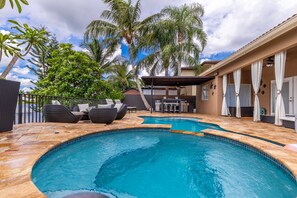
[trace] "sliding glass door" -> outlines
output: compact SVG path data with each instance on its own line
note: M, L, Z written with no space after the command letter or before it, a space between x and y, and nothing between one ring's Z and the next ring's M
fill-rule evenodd
M297 113L296 106L297 106L295 100L294 102L294 97L297 91L294 91L294 83L296 88L297 78L291 77L290 78L286 78L284 81L282 90L282 94L284 102L286 115L293 115L296 111ZM277 96L277 92L276 85L275 81L271 81L271 114L274 115L275 111L275 105Z
M296 116L297 112L297 75L295 78L294 76L294 80L293 93L294 91L293 99L294 113Z

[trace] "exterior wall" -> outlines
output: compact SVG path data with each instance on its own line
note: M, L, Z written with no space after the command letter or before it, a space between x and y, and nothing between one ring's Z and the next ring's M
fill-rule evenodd
M222 78L217 76L214 80L210 81L199 86L197 86L196 108L196 110L197 114L198 113L216 115L220 115L221 109L222 98L218 96L222 95ZM201 94L202 88L202 86L206 85L210 86L212 83L213 87L208 89L208 100L202 100Z
M252 63L262 59L264 59L277 53L284 50L288 50L287 56L286 69L286 77L291 76L297 75L297 55L296 51L294 47L297 46L297 27L283 35L273 39L265 45L257 47L252 51L243 55L239 58L227 64L223 67L218 69L212 73L209 73L208 76L212 76L218 74L214 81L215 85L219 85L216 90L209 90L215 94L209 93L209 101L201 101L201 87L197 89L197 112L202 113L216 115L220 115L221 108L222 94L222 76L225 74L229 74L230 81L228 83L233 81L232 72L240 68L244 68L242 76L242 83L246 83L251 82L251 75L249 71L245 74L245 69L249 70L250 66ZM265 93L263 95L259 94L260 104L264 107L270 112L270 81L274 79L274 68L263 67L263 81L266 85L266 88L262 89ZM252 95L252 103L253 101L253 93Z
M182 94L189 96L196 96L196 87L198 86L187 86L184 88L185 89L181 91L181 95ZM195 74L193 70L182 70L181 76L195 76Z

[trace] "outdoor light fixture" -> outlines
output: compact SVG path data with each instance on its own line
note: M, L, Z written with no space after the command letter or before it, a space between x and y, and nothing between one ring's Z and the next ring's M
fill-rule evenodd
M272 57L268 57L266 61L266 67L272 67L274 64L274 56L270 56Z
M217 76L219 75L219 74L218 70L217 72L216 72L212 75Z

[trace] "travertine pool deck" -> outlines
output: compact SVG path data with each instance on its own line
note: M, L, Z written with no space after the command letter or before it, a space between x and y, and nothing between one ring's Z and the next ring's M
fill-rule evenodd
M77 124L43 123L16 125L12 132L0 133L0 197L45 197L35 186L31 180L31 170L37 160L47 151L65 141L88 134L98 132L109 130L129 128L145 128L149 127L158 128L170 128L170 125L145 125L141 124L143 120L137 116L150 116L151 114L147 112L139 112L135 113L128 113L123 120L114 122L110 125L97 124L93 124L86 122L81 122ZM236 132L236 133L207 130L202 132L228 138L247 144L267 153L287 167L297 179L297 152L289 150L275 143L284 145L291 144L297 144L297 134L293 130L275 126L271 124L259 123L252 122L251 119L240 119L225 117L219 117L196 114L169 114L153 113L152 116L180 116L202 118L201 122L207 122L217 124L226 130ZM262 138L270 141L265 141L257 138ZM184 132L188 134L193 134L191 133ZM272 141L276 143L268 142Z

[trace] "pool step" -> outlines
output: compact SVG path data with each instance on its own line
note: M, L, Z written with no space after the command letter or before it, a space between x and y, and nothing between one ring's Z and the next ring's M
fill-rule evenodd
M204 133L186 131L180 130L169 130L173 133L179 133L184 134L197 136L202 137L204 136Z

